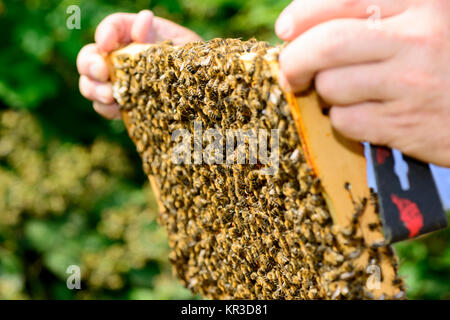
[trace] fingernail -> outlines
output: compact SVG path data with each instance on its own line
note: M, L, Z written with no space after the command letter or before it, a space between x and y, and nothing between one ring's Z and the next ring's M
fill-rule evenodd
M291 35L293 28L293 22L291 14L286 12L283 12L279 17L276 23L275 28L276 34L281 38L287 38Z
M287 79L283 73L284 72L279 71L278 76L278 80L281 87L285 92L290 93L292 92L292 88L291 88Z
M98 100L102 103L106 104L110 104L112 101L112 90L109 86L103 85L99 85L96 89L96 96Z

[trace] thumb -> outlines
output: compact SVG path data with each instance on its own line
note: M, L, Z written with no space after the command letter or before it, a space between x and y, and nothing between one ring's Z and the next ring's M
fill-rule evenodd
M176 45L182 45L192 41L198 41L203 39L194 32L171 21L160 17L155 17L153 27L157 37L156 41L170 40Z
M142 10L137 14L136 19L132 26L131 31L131 37L132 41L140 43L152 43L156 41L157 36L155 31L153 27L154 19L155 18L153 12L149 10Z
M173 22L159 17L155 17L151 11L147 10L141 10L138 14L131 30L131 37L134 42L143 43L152 43L160 41L171 40L176 45L181 45L191 41L200 40L202 39L195 33Z

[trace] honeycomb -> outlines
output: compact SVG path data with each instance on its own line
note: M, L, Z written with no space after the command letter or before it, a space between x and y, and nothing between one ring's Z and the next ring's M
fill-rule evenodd
M376 197L355 202L352 225L343 227L334 224L323 196L321 184L306 161L287 100L277 81L276 68L280 48L253 39L246 41L235 39L214 39L207 42L194 42L181 46L174 46L169 42L145 46L134 52L117 53L111 61L114 94L121 107L127 129L142 159L144 171L149 177L158 196L160 209L159 222L166 228L171 249L170 259L175 273L186 287L206 298L221 299L401 299L406 298L403 280L397 275L398 261L393 249L385 244L367 245L358 229L360 214L369 201L376 201ZM228 148L223 148L212 157L203 157L194 150L207 150L213 138L196 134L199 127L204 133L211 129L220 133L218 146L224 146L228 130L251 132L267 132L266 141L277 141L278 167L269 174L264 169L273 169L273 161L259 162L228 162ZM194 151L185 163L177 163L172 156L178 152L179 141L171 135L178 130L194 138L187 142ZM250 160L250 143L246 140L243 154ZM393 270L393 277L387 278L382 262ZM378 286L376 281L388 282L389 291ZM373 223L371 229L381 229L381 223ZM275 152L273 148L267 151L270 159Z

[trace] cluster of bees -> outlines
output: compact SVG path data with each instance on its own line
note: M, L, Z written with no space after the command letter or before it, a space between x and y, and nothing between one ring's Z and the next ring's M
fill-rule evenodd
M388 256L396 273L397 259L390 246L367 247L361 235L356 232L360 208L356 207L353 227L344 229L334 225L322 194L321 185L306 162L289 106L267 59L268 54L276 58L279 50L257 40L215 39L207 42L193 42L179 47L167 42L152 46L136 55L123 54L116 57L114 89L115 96L128 120L128 130L142 159L145 173L154 180L159 193L160 221L166 228L172 250L170 256L175 272L187 288L208 298L221 299L368 299L375 297L368 283L371 274L366 271L369 266L376 266L382 256ZM266 129L270 133L272 129L279 129L279 169L272 175L263 175L260 170L265 164L176 164L171 161L171 154L176 144L170 137L174 130L183 129L193 133L195 120L201 122L204 129L213 128L223 133L229 129ZM392 284L399 289L394 296L382 295L376 298L404 298L404 283L398 276ZM364 264L356 263L363 252L369 253Z

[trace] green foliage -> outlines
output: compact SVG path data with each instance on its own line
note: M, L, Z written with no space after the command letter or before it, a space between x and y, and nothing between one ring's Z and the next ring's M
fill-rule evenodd
M401 259L401 264L400 273L406 280L409 297L419 299L450 299L450 228L425 236L421 240L408 241L397 244L395 247ZM450 219L450 211L446 214Z
M150 297L163 299L176 298L188 298L192 295L172 277L167 257L169 250L164 231L156 222L157 211L154 199L147 185L135 184L133 179L140 168L133 163L120 145L97 138L91 145L84 145L62 142L56 137L45 138L40 123L29 112L3 111L0 115L0 245L0 298L139 298ZM66 270L69 265L77 265L81 267L83 283L80 291L69 291L65 284L67 276Z
M273 32L274 20L290 0L137 0L108 1L104 0L0 0L0 27L2 38L0 51L0 299L36 298L69 299L113 298L128 299L164 299L193 297L172 277L168 260L168 247L163 229L157 225L155 202L148 187L135 151L120 121L107 121L94 114L90 103L79 95L76 56L81 47L93 40L96 25L107 15L114 12L136 12L142 9L151 9L157 14L192 29L206 39L217 37L254 37L274 43L278 42ZM450 232L446 230L419 240L397 244L397 250L402 259L401 272L406 276L411 298L449 298L450 271ZM82 273L82 290L68 290L66 286L66 268L73 264L80 265ZM67 7L74 4L81 8L81 30L70 30L66 27Z

